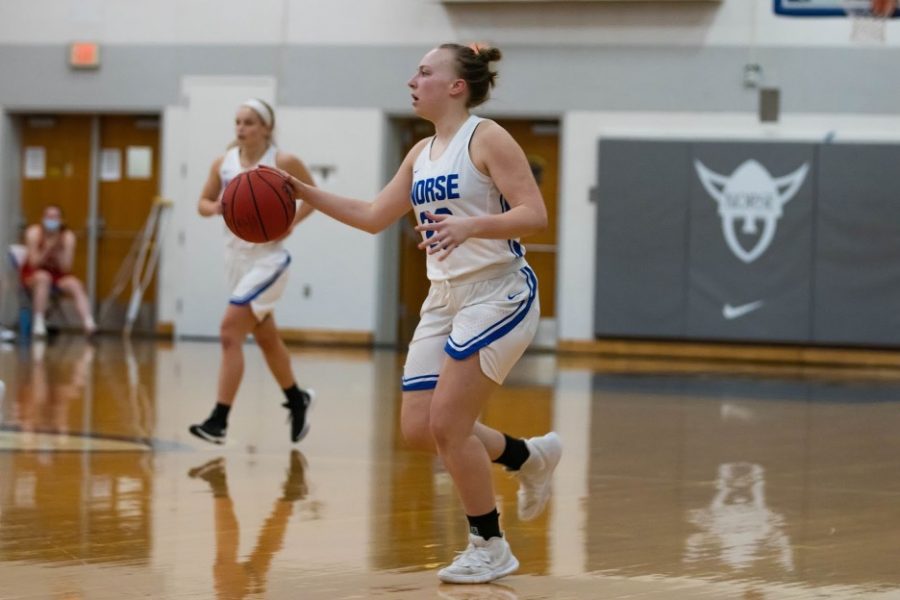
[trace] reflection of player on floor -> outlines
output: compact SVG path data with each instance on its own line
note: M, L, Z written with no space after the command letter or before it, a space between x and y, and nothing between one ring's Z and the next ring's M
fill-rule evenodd
M269 368L287 398L284 404L291 414L291 442L297 442L305 436L308 429L306 411L312 399L309 391L298 388L291 367L289 354L277 331L273 311L286 286L288 265L291 259L280 240L261 244L253 244L240 239L223 226L227 237L225 261L231 292L229 303L220 326L222 357L220 366L216 404L210 416L204 422L190 426L190 433L209 442L224 443L229 414L244 372L243 343L251 332L263 354ZM312 179L304 165L296 156L277 150L273 143L274 113L269 105L258 99L250 99L240 106L236 115L236 141L226 154L214 161L198 205L199 214L208 217L222 215L221 193L230 181L240 173L261 165L279 167L311 185ZM297 211L291 229L313 211L304 203Z
M478 584L466 586L446 585L441 585L438 589L437 596L443 600L518 600L519 596L514 589L505 585L496 582L487 584Z
M382 230L413 208L423 239L419 247L427 253L427 274L432 286L422 308L420 322L411 341L404 370L401 427L408 444L418 449L437 453L452 477L465 510L471 535L467 549L438 574L444 582L479 583L495 580L517 570L518 564L501 532L490 467L491 460L520 475L519 515L524 521L539 516L549 499L551 476L561 456L561 445L555 433L527 440L512 438L477 421L491 394L503 381L536 334L540 313L536 277L524 258L525 251L518 238L547 227L546 209L525 155L512 136L496 123L470 115L469 110L485 101L496 76L488 64L501 58L499 49L445 44L425 54L409 84L416 113L434 124L436 135L416 143L393 178L371 203L330 194L291 178L298 196L322 212L349 225L374 233Z
M716 483L716 494L708 507L689 511L689 519L699 530L687 538L684 561L688 563L695 563L705 560L717 560L737 571L749 569L758 562L773 561L788 573L794 570L793 551L789 537L786 533L787 525L784 516L771 510L767 504L765 494L765 472L762 466L754 463L739 462L719 465Z
M298 450L291 450L290 463L281 497L274 502L271 513L262 526L254 549L247 560L238 562L240 531L233 504L229 496L224 458L217 458L189 471L189 477L202 479L208 482L214 497L214 513L216 544L216 556L213 568L214 582L217 598L231 600L264 593L266 588L266 580L274 554L282 548L288 521L293 513L295 501L304 499L308 490L305 478L306 459Z
M24 432L40 432L67 433L69 429L69 410L73 403L83 397L94 359L94 347L88 343L83 343L83 347L64 345L49 348L54 354L51 360L46 359L47 346L44 341L36 340L32 343L30 361L22 361L19 371L23 378L18 387L16 404L7 424L19 428Z

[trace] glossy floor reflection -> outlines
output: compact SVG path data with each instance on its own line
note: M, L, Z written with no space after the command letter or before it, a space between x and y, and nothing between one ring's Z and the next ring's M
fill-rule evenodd
M211 406L219 355L215 343L101 340L95 347L65 336L48 345L0 347L0 599L148 598L297 598L322 599L379 598L523 599L604 598L677 599L700 598L900 598L900 373L888 370L756 368L545 355L528 355L486 411L485 422L523 437L556 429L566 445L548 512L527 524L516 520L516 481L497 468L495 482L503 525L521 565L519 573L487 586L440 585L434 573L465 546L466 526L449 478L435 459L405 450L398 431L400 355L392 351L292 349L292 358L300 383L318 390L309 437L292 447L279 392L255 347L247 346L247 368L225 447L210 446L188 435L187 425L205 416Z

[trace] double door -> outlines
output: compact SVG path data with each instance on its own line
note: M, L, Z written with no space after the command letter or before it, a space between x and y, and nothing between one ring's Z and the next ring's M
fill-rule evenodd
M77 243L72 273L83 281L95 308L112 294L117 278L136 239L141 233L159 190L159 118L155 115L22 115L21 120L21 228L40 221L43 209L48 203L62 207L65 224L76 234ZM135 329L153 329L155 302L155 282L144 293L144 306L139 314ZM123 294L111 306L105 327L119 326L129 297Z

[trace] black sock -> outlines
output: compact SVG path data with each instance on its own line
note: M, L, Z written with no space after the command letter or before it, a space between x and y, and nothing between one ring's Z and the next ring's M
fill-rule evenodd
M299 389L295 382L290 387L282 389L287 399L287 407L293 409L306 409L306 394Z
M506 441L505 447L501 455L492 462L503 465L508 471L517 471L528 458L530 453L524 440L519 438L514 438L508 435L503 434Z
M493 537L502 537L499 526L499 514L496 508L486 514L478 516L471 516L467 515L470 533L488 540Z
M210 417L210 420L224 428L226 427L231 406L219 403L217 403Z

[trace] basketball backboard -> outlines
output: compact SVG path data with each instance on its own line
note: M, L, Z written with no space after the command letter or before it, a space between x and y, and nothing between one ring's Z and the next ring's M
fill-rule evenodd
M848 5L859 5L861 0L774 0L774 12L779 15L797 17L848 17L847 9ZM892 18L900 17L900 7L893 13ZM862 4L867 4L866 0L862 0Z

